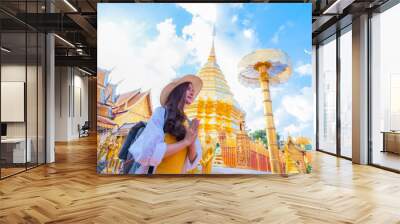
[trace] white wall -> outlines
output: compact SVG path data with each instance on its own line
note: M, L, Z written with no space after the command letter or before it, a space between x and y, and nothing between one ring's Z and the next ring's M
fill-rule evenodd
M19 65L15 64L13 65L2 65L1 68L1 81L14 81L25 82L26 69L25 65ZM25 122L7 122L7 137L25 137ZM7 110L7 108L1 108L1 110Z
M28 74L27 99L27 113L28 137L32 137L28 135L35 133L34 134L36 138L36 133L37 113L36 115L37 99L36 90L37 80L31 77L34 73L36 78L36 67L32 66L19 65L13 64L8 65L2 65L1 70L1 81L20 82L26 82L25 77L27 70ZM7 122L7 133L9 137L25 137L25 122ZM6 110L9 108L1 108L1 110ZM43 105L37 105L40 107Z
M29 140L32 158L31 162L36 162L37 158L39 163L44 163L44 150L45 145L44 138L45 133L44 128L45 123L44 118L44 88L43 77L44 75L40 66L38 67L28 65L26 68L25 64L3 64L1 67L1 82L22 82L26 83L26 108L24 104L21 112L27 115L26 120L21 122L5 122L7 125L7 137L12 138L25 138L25 134ZM8 107L2 107L1 110L6 113L14 113L6 110L13 110ZM27 76L27 81L25 80Z
M79 138L78 125L83 125L88 119L88 78L76 68L68 67L56 67L55 98L55 141L68 141Z
M74 101L74 108L72 108L73 114L73 119L71 119L71 128L72 126L71 134L76 137L79 135L78 130L77 128L78 124L83 125L85 121L88 121L88 79L87 77L83 77L79 75L75 75L74 80L74 97L73 95Z
M68 102L69 98L68 93L69 84L68 67L56 67L55 70L55 127L55 141L66 141L68 138L68 115L69 117L68 110Z

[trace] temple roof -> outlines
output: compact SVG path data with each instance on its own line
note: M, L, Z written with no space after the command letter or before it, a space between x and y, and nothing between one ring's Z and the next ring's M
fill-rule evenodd
M119 115L126 112L145 97L149 97L148 99L150 100L150 90L144 92L140 92L140 89L132 91L120 95L117 101L116 105L113 109L113 114L115 115ZM125 103L126 102L127 102L127 106L126 108L124 107ZM151 107L150 110L151 112Z
M101 116L97 115L97 118L98 126L102 124L113 126L117 125L116 124L115 122L108 118Z
M216 64L218 66L216 63L216 57L214 43L214 39L213 37L212 45L208 59L208 62L212 62Z
M201 91L198 97L200 99L208 99L219 100L224 101L230 103L239 110L244 113L242 109L234 97L230 88L217 62L216 57L215 49L214 38L213 39L212 44L209 56L207 61L199 71L198 73L199 77L203 80L203 86Z
M217 62L215 52L214 39L213 39L211 48L209 56L207 61L198 73L199 77L203 80L203 86L198 98L202 98L205 99L210 98L214 100L221 100L235 104L235 102L230 87L229 87L224 75L221 70Z
M118 96L117 100L116 101L115 105L118 106L124 103L133 97L134 97L138 94L140 93L140 89L135 90L131 91L130 91L122 94Z

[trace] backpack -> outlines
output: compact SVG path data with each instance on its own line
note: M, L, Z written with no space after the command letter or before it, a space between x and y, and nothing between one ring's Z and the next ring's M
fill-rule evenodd
M134 163L135 162L132 155L129 152L129 148L136 140L140 135L146 126L146 122L140 121L131 128L127 135L118 155L119 159L123 161L123 166L121 170L121 173L126 174L128 174Z
M131 128L122 146L118 155L119 159L123 161L123 166L121 170L122 174L128 174L131 169L133 165L137 165L131 153L129 153L129 147L133 144L143 131L145 128L147 123L143 121L140 121ZM148 174L152 174L154 170L154 166L149 166ZM165 120L167 116L167 111L165 107L164 120Z

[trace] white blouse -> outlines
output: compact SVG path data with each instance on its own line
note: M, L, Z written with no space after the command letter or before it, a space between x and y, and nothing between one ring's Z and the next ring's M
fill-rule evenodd
M164 140L164 116L166 111L164 107L157 107L154 112L140 136L136 140L130 147L129 151L133 156L136 162L140 163L140 167L136 169L135 174L147 174L149 166L154 166L154 172L156 171L157 167L161 162L167 149L167 145ZM200 142L197 137L195 141L195 146L197 155L195 159L192 163L188 157L186 158L182 172L183 175L188 171L194 169L198 164L200 160L202 155L202 151Z

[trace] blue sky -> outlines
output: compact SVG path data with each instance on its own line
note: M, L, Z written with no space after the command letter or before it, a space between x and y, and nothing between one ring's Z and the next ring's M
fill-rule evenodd
M251 89L243 86L237 80L238 73L237 64L241 57L257 49L264 48L278 48L284 51L289 55L293 69L293 73L287 83L271 87L274 113L277 130L280 134L303 135L313 138L313 103L311 65L311 4L208 4L201 3L179 4L131 4L118 3L110 4L98 4L98 66L102 68L113 69L112 78L113 82L121 82L118 92L122 92L139 88L146 90L151 88L154 107L158 105L159 90L174 77L188 73L196 73L206 61L210 50L212 38L212 26L216 27L215 45L217 61L230 86L235 98L246 112L246 120L248 128L255 130L263 127L263 117L262 100L254 100L262 98L260 89Z

